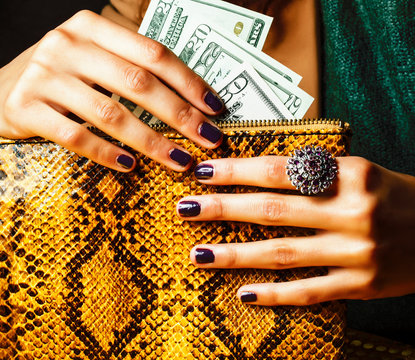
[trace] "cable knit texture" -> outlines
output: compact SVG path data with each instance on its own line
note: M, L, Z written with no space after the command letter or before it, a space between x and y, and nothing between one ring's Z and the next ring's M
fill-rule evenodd
M338 118L351 123L354 134L352 145L352 154L362 156L390 169L415 175L415 58L415 1L393 0L321 0L322 21L323 101L324 116Z

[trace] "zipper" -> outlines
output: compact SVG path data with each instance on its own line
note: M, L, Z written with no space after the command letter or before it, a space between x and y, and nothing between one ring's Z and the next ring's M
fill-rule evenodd
M348 129L349 125L337 119L329 119L322 118L318 119L310 119L288 120L275 119L263 120L239 120L235 121L231 120L221 121L216 121L215 123L222 131L262 131L307 130L325 130L344 129ZM151 126L153 129L160 132L176 131L163 123Z
M319 119L310 119L288 120L275 119L263 120L239 120L235 121L231 120L221 121L216 121L215 124L223 131L284 131L307 130L312 130L316 131L321 130L337 130L341 129L348 130L350 125L337 119L329 119L321 118ZM19 143L29 143L50 142L47 140L36 138L37 139L32 138L20 140L8 139L0 137L0 144ZM175 133L180 134L176 130L163 123L160 124L150 125L155 131L163 133ZM98 135L105 137L106 135L94 127L88 128Z

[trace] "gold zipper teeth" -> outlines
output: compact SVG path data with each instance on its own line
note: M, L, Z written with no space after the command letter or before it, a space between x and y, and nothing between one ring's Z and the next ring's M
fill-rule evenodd
M278 119L267 119L263 120L259 119L260 120L244 120L235 122L231 120L215 122L221 128L241 128L274 127L289 127L320 126L330 126L341 127L342 125L341 120L323 119L302 119L298 120Z
M298 120L264 119L247 120L231 121L233 120L219 121L214 123L221 129L225 131L235 131L239 130L243 131L278 130L294 130L307 129L312 130L333 129L337 129L347 127L348 125L343 123L337 119L302 119ZM170 131L176 131L164 124L161 124L153 126L154 130L163 132Z
M322 119L305 119L295 120L267 119L230 121L217 121L216 124L222 131L262 131L307 130L319 130L342 129L349 129L349 124L336 119ZM24 143L36 141L39 142L49 142L46 140L38 138L36 140L33 138L22 140L18 140L8 139L0 137L0 144L19 143ZM176 130L163 123L163 124L150 126L156 131L164 133L177 133ZM107 136L99 130L92 127L87 128L104 137Z

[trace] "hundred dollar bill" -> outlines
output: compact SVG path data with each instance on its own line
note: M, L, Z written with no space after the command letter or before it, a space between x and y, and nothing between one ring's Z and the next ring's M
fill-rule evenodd
M292 118L302 118L309 108L314 99L308 94L291 82L281 72L276 64L282 65L272 58L258 50L246 44L241 43L237 38L230 39L214 30L212 30L206 39L204 43L199 49L188 65L192 69L213 87L225 78L233 69L245 61L250 63L263 79L267 82L268 86L272 89L292 115Z
M144 18L139 29L139 33L162 43L171 49L180 57L185 59L189 58L189 54L198 43L193 40L203 41L203 32L210 31L201 26L204 23L194 22L195 15L207 22L214 28L222 29L227 32L233 33L250 44L261 49L263 46L272 22L272 18L245 8L231 4L221 0L152 0L149 5ZM178 46L179 41L183 44Z
M222 83L218 84L215 88L225 105L226 110L217 117L211 119L213 120L230 121L280 119L288 119L292 118L292 114L287 110L280 100L259 75L252 66L247 63L243 63L232 71Z

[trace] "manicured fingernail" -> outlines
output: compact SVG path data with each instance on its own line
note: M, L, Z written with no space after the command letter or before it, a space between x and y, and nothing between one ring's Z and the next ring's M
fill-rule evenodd
M134 158L124 154L120 154L116 159L117 164L126 169L130 169L133 167L134 163Z
M201 211L201 207L199 203L195 201L180 201L178 205L178 211L181 216L186 217L194 217L199 215Z
M222 138L222 132L216 127L207 122L203 122L199 128L199 134L206 139L211 142L215 144Z
M244 291L246 292L242 292L240 297L241 301L245 303L246 302L253 302L257 301L257 296L254 292L250 292Z
M212 263L215 261L215 257L213 251L209 249L201 248L199 248L195 250L195 258L197 263L200 264L205 264Z
M221 110L223 106L223 104L219 97L214 94L214 93L210 91L205 95L204 99L205 103L214 111L217 112Z
M194 173L196 178L201 180L208 179L212 178L214 173L214 168L212 165L204 164L201 164L197 165L194 171Z
M174 149L170 151L169 155L172 160L176 162L180 165L184 167L188 165L192 159L191 155L185 152L178 149Z

